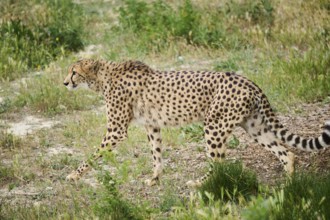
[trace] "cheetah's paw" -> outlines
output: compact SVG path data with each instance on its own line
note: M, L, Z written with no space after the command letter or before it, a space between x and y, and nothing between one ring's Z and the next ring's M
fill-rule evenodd
M159 182L158 178L152 178L154 179L149 179L145 180L145 184L149 186L153 186L159 183Z
M66 177L66 181L76 181L80 179L80 175L75 171L74 171Z
M200 181L195 181L191 180L187 182L186 181L186 185L189 187L194 187L192 188L200 187L202 185Z

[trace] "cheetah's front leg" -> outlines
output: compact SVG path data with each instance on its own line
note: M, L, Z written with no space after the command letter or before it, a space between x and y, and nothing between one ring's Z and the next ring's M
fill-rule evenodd
M87 173L91 166L90 162L91 163L92 163L102 157L102 153L103 151L107 151L111 152L120 142L126 138L127 134L126 130L122 130L118 128L108 128L108 129L107 133L100 146L92 155L90 159L87 161L82 162L77 169L71 172L66 178L66 180L71 181L76 181L80 179L85 173Z
M163 169L162 159L161 150L161 137L160 128L151 126L146 126L147 136L148 134L148 139L151 145L152 149L151 151L153 159L153 174L152 179L149 179L145 181L147 185L151 186L157 184L159 181L159 179Z

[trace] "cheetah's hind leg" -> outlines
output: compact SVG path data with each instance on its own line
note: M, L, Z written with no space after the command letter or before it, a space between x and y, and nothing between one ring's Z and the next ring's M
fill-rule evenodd
M146 126L147 135L149 142L151 146L151 151L153 162L153 174L152 179L148 179L144 182L149 186L153 186L159 183L160 174L161 175L163 170L162 151L161 144L162 140L160 130L160 128L151 126Z
M252 138L264 148L267 150L272 152L280 161L283 165L285 170L288 174L292 174L294 171L294 154L287 149L282 143L282 141L278 139L272 131L270 131L264 123L261 116L257 113L247 119L242 125L242 126Z

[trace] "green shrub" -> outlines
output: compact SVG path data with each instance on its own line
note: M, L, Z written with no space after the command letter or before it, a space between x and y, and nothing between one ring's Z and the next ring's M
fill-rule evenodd
M26 1L13 0L13 1L6 0L0 2L0 12L1 16L0 29L0 79L7 79L12 80L20 76L25 70L41 68L49 63L57 57L66 54L71 51L76 51L83 48L83 23L84 17L83 12L79 6L71 1L63 0L59 0L55 1L51 0L43 1L38 0Z
M227 15L234 15L243 20L250 19L253 24L257 24L261 26L268 26L268 27L273 25L275 17L274 16L274 9L273 5L272 0L248 0L242 1L232 0L226 3L225 11Z
M232 201L238 201L242 197L247 200L251 196L257 194L259 185L255 173L246 169L243 169L243 166L241 162L229 163L223 163L215 163L212 176L201 186L200 191L203 193L207 192L213 194L215 200ZM208 200L208 197L204 195L204 199Z
M12 103L10 99L9 98L5 98L4 100L0 102L0 114L5 112L9 110L12 106Z
M124 6L120 7L119 12L119 24L116 30L127 30L131 31L137 35L140 43L146 47L153 48L165 48L172 41L176 39L183 39L189 44L214 48L219 48L223 47L234 48L238 47L243 40L243 36L240 35L240 31L237 26L231 25L230 27L225 25L226 21L222 20L223 16L221 11L211 13L196 6L189 0L185 0L178 8L174 8L164 1L160 0L147 4L146 2L135 0L126 0Z
M132 220L137 219L145 219L142 212L135 206L122 198L120 194L117 189L117 184L115 180L110 176L109 172L105 172L100 175L99 180L104 186L104 192L102 192L102 195L99 195L92 205L95 215L103 219L112 219L116 220L123 219L128 219Z

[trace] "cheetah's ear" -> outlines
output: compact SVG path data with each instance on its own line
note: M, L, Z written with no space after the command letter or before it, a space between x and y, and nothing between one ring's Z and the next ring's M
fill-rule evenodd
M88 59L84 60L83 60L80 62L81 68L84 72L89 73L94 73L96 75L99 69L99 67L100 65L98 60Z

